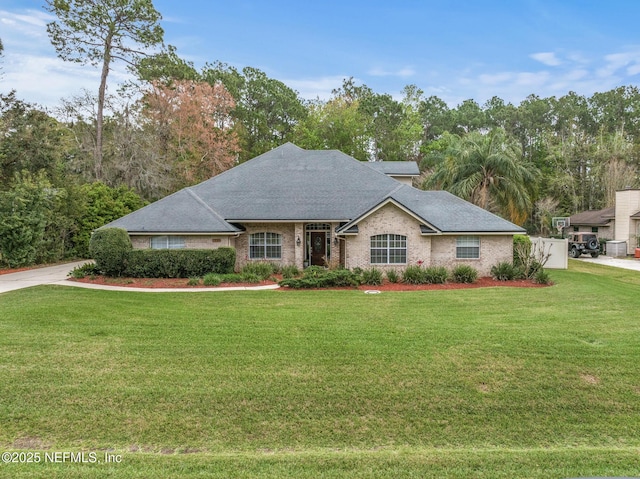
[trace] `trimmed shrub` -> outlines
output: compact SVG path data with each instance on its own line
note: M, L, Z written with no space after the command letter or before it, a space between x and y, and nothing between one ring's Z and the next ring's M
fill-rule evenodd
M132 245L128 234L126 230L119 228L105 228L94 232L90 240L89 249L90 254L95 261L98 269L107 276L121 276L125 271L129 254L132 252Z
M296 277L300 275L300 272L296 265L292 265L282 266L281 271L284 279L288 279Z
M93 276L101 274L100 270L95 263L87 263L80 266L76 266L72 271L67 274L73 278L80 279L84 278L87 276Z
M209 273L204 276L203 280L203 284L206 286L218 286L221 282L222 284L222 276L214 273Z
M328 270L323 267L319 266L310 266L304 270L303 273L303 277L307 278L318 277L324 275Z
M235 263L235 252L233 248L224 247L212 250L167 249L149 250L131 250L127 257L127 267L125 272L127 276L136 277L163 278L175 278L202 277L209 273L225 274L232 273Z
M402 275L402 282L409 284L422 284L426 283L425 274L425 270L420 266L415 265L407 266Z
M200 278L198 277L192 277L191 279L190 277L187 283L188 286L198 286L200 283Z
M368 285L381 285L383 281L383 273L379 269L375 268L369 268L371 269L364 270L362 274L362 283Z
M418 265L409 265L403 273L403 282L409 284L441 284L445 283L449 275L447 269L443 267L436 267L436 266L424 268Z
M264 262L250 262L243 267L242 272L244 274L256 275L262 280L267 279L278 271L278 267L272 263Z
M507 281L516 279L520 273L519 269L512 264L507 262L501 262L491 267L490 273L492 278L501 281Z
M478 277L478 273L476 269L468 265L457 265L453 270L451 276L453 281L457 283L474 283Z
M426 284L443 284L447 281L449 274L445 267L437 267L429 267L424 269L424 276Z
M538 284L543 284L547 285L551 283L551 279L549 273L543 269L541 268L536 272L534 276L533 281Z
M398 274L397 271L393 270L389 270L385 273L387 278L390 283L398 283L400 279Z
M247 273L245 272L241 274L241 275L243 282L252 283L257 283L261 282L261 281L266 278L263 278L257 274L253 273Z
M309 267L303 272L303 276L299 278L284 279L278 283L282 286L298 289L305 288L320 288L346 286L357 286L361 284L362 276L346 269L326 270L322 268L312 269L317 267Z

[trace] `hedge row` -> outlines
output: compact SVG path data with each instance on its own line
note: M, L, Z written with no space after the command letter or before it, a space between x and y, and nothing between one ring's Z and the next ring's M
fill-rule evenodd
M213 250L189 250L185 249L173 250L133 250L128 253L126 260L126 265L123 275L130 277L153 278L184 278L205 276L210 273L219 274L233 273L236 258L235 249L227 247L223 247Z
M90 242L90 252L96 263L97 269L107 276L121 276L155 278L186 278L206 275L210 273L222 274L233 273L236 257L235 249L227 247L220 248L213 250L188 250L184 249L168 250L133 250L128 234L124 229L116 228L105 228L94 233Z

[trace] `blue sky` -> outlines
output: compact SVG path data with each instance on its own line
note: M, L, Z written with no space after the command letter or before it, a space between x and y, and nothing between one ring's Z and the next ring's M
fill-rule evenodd
M155 7L162 13L165 42L177 47L178 54L200 68L207 62L221 61L239 68L254 66L298 91L303 98L327 98L348 76L380 93L388 93L399 99L404 86L415 83L427 96L436 95L453 107L469 98L481 104L495 95L516 105L530 94L559 97L571 91L587 96L620 86L640 84L640 1L634 0L405 0L386 1L370 0L262 0L154 0ZM43 10L43 0L0 0L0 37L5 45L0 92L16 89L19 98L51 107L85 89L97 91L99 70L60 61L48 40L45 25L53 19ZM122 65L115 65L110 77L111 91L128 76Z

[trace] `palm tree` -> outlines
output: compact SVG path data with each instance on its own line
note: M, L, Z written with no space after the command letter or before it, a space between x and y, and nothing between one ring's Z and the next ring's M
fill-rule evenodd
M485 134L473 131L463 136L448 135L444 138L447 145L443 153L442 159L434 168L432 174L428 176L423 185L425 189L433 188L444 189L485 209L502 215L518 225L524 223L533 205L532 197L534 189L540 176L539 170L523 158L517 145L508 138L504 130L497 128Z

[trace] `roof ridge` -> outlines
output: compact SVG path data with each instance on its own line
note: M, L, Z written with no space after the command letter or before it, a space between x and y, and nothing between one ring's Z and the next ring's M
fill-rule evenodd
M273 153L277 151L282 157L282 152L287 148L294 147L302 152L315 151L313 150L307 150L298 146L291 142L287 142L271 150L265 152L257 156L240 163L238 163L223 171L205 180L190 187L197 187L213 180L222 177L233 170L242 169L240 170L246 169L246 165L252 164L255 165L255 160L261 160L265 157L273 156ZM236 170L233 174L237 174Z
M192 191L191 187L186 187L185 189L189 195L193 198L198 202L217 219L221 221L225 224L234 229L238 229L235 226L229 223L218 213L212 208L193 191Z

